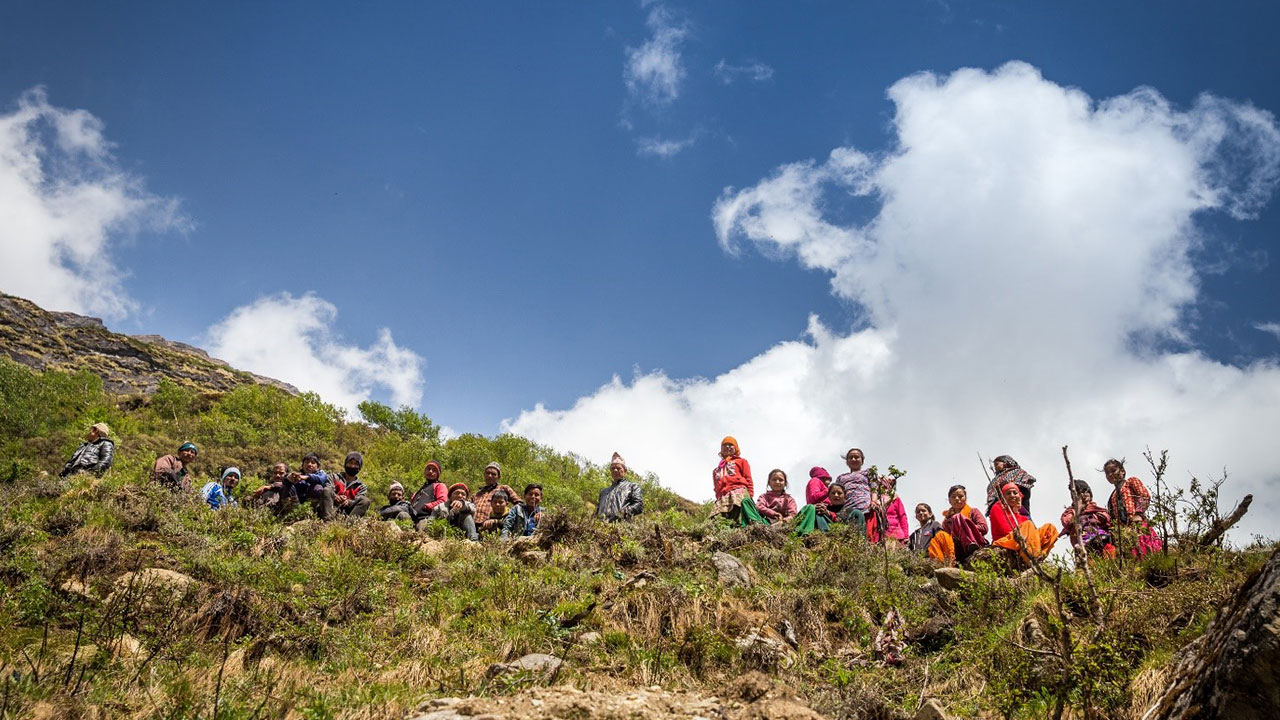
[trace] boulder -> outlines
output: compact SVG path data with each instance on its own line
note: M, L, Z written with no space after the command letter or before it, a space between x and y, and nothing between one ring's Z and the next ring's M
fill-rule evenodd
M949 590L959 590L965 583L973 581L976 577L975 573L957 568L943 567L935 569L934 574L935 578L940 586Z
M1197 720L1201 719L1240 720L1280 717L1280 606L1280 549L1276 549L1260 571L1243 584L1202 636L1179 652L1166 675L1163 690L1141 716L1145 720Z
M722 551L715 551L712 556L712 562L716 569L719 581L727 587L749 587L751 583L750 573L746 566L731 555Z
M946 713L938 700L930 698L924 702L915 715L913 720L952 720L952 716Z
M495 663L488 668L488 677L495 677L503 675L524 673L536 676L551 677L558 671L563 662L561 658L553 655L538 653L533 653L524 656L510 663Z

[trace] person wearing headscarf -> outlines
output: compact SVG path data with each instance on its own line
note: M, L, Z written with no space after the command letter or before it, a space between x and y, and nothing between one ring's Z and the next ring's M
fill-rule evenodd
M905 543L909 535L909 525L903 502L896 494L896 478L889 475L871 477L872 492L869 511L866 515L866 529L868 540L874 544L878 544L890 538L900 543Z
M863 468L865 461L865 454L860 448L850 448L843 457L850 471L836 477L832 484L838 484L844 487L846 495L846 503L857 509L865 515L871 508L871 498L872 492L870 475Z
M65 477L78 472L91 472L100 476L112 465L115 448L114 441L109 438L110 430L106 422L99 422L90 427L83 442L73 453L58 476Z
M942 530L936 533L928 546L928 553L930 557L939 562L949 566L965 562L978 550L988 545L988 524L986 518L979 509L971 507L967 501L967 489L962 485L953 485L948 492L949 507L943 514Z
M518 497L513 489L507 485L499 482L502 471L500 465L496 462L491 462L485 467L483 476L484 482L475 492L472 498L475 508L475 522L478 528L491 528L486 523L490 518L493 493L501 489L510 500Z
M1019 486L1010 481L1001 488L1001 500L993 506L990 518L993 540L992 545L1010 551L1024 565L1030 562L1029 552L1032 558L1041 559L1049 553L1058 538L1057 528L1052 523L1047 523L1037 528L1028 517L1020 512L1023 502ZM1015 527L1022 537L1026 547L1025 552L1014 534Z
M152 477L153 481L174 492L191 490L191 485L189 467L195 460L198 454L198 447L193 442L185 442L179 448L176 454L163 455L155 461L152 471Z
M829 473L824 467L816 466L809 470L809 480L806 487L805 494L806 504L813 505L824 502L827 498L828 488L833 481Z
M456 483L449 488L448 501L436 507L432 514L433 518L446 520L452 525L463 531L469 541L479 541L479 536L475 521L475 505L468 499L469 491L465 483Z
M935 534L942 530L942 526L935 518L931 507L925 503L918 503L915 508L915 516L919 524L918 528L910 534L908 545L908 550L922 554L926 554L929 545Z
M995 506L999 502L1003 486L1009 483L1015 484L1019 489L1022 500L1022 505L1019 509L1022 515L1030 517L1030 502L1031 490L1037 480L1020 466L1010 455L999 455L992 462L993 470L995 474L988 484L987 489L987 497L988 517L990 517Z
M1137 546L1133 550L1134 554L1139 556L1162 549L1162 542L1149 523L1147 517L1151 499L1150 493L1140 479L1135 476L1127 477L1123 461L1113 458L1104 463L1103 469L1107 480L1113 485L1113 490L1107 502L1107 507L1110 517L1117 527L1131 528L1137 532Z
M759 513L770 523L783 522L789 521L798 514L798 509L795 499L786 492L787 486L787 477L785 472L779 468L770 471L767 482L768 491L759 496L755 503Z
M232 495L232 491L238 484L241 478L241 473L239 468L233 466L223 470L219 481L211 481L203 486L201 490L201 496L211 509L218 510L224 507L237 505L236 501Z
M384 520L405 520L412 521L413 516L410 502L404 498L404 486L399 482L392 482L388 489L388 503L378 510L379 516Z
M614 452L610 462L609 469L613 484L600 490L595 516L610 523L625 520L640 514L643 510L643 492L640 484L628 478L628 469L624 459L619 453Z
M1079 499L1080 509L1078 527L1081 541L1078 545L1073 533L1077 530L1076 513L1074 504L1067 507L1061 515L1062 535L1069 537L1073 547L1113 557L1115 549L1111 542L1111 523L1109 513L1095 502L1090 486L1086 482L1077 480L1075 484L1075 493Z
M737 523L741 517L741 509L744 498L750 500L754 493L750 467L747 461L741 457L740 447L736 439L731 436L727 436L721 440L720 461L713 471L713 489L715 497L713 508L714 514L724 516Z
M363 458L360 452L352 451L345 458L343 472L333 476L335 504L337 511L349 517L357 518L364 516L372 503L372 499L364 483L357 477L363 466Z

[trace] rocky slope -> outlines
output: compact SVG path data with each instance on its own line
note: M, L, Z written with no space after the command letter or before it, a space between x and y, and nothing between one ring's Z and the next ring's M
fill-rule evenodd
M0 352L17 362L37 370L54 369L70 371L88 370L98 374L109 392L124 394L152 394L164 377L179 385L203 391L222 392L247 384L273 385L296 395L300 391L287 383L239 370L197 348L153 335L132 336L109 331L100 319L66 312L48 311L25 299L0 293Z

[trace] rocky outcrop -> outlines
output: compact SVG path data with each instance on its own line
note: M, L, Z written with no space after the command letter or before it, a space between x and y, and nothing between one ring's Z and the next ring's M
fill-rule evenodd
M106 391L119 394L149 394L155 391L162 379L202 392L224 392L245 384L267 384L297 395L298 389L284 382L235 369L198 348L152 335L132 336L109 331L100 319L63 312L48 311L25 299L0 293L0 353L21 364L36 370L53 369L67 371L89 370L102 378Z
M1278 548L1259 572L1244 584L1202 636L1180 652L1158 685L1162 690L1141 716L1145 720L1248 720L1280 717L1280 616L1280 552Z

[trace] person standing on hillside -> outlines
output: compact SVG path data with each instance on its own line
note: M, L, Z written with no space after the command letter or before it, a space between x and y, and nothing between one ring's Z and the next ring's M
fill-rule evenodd
M1035 478L1021 467L1011 456L1002 455L997 457L991 462L995 475L987 485L987 503L988 509L987 516L991 518L995 507L999 503L1005 485L1012 483L1018 487L1022 505L1016 509L1022 516L1031 517L1030 504L1031 489L1036 482Z
M1103 470L1106 477L1114 488L1107 502L1110 518L1118 528L1128 528L1138 533L1136 548L1131 548L1132 553L1139 556L1162 549L1162 542L1149 523L1146 515L1151 503L1150 492L1137 476L1126 477L1124 461L1113 458L1104 463Z
M115 448L114 443L109 437L110 431L108 425L102 421L91 426L84 441L71 456L70 460L65 464L63 470L59 473L59 477L65 477L78 472L91 472L100 476L110 467L113 461Z
M496 462L491 462L484 468L484 484L476 491L471 499L475 508L475 523L477 527L486 527L485 523L489 518L491 510L492 496L497 490L502 490L510 500L518 497L514 490L508 486L499 482L501 475L501 466Z
M236 501L232 495L232 491L238 484L241 478L241 473L239 468L232 466L223 470L219 481L210 481L201 490L201 496L211 509L218 510L224 507L236 505Z
M365 485L357 477L363 465L363 458L360 452L353 451L348 454L344 462L344 471L334 476L334 500L337 510L346 516L356 518L364 516L371 504L372 500Z
M600 491L595 517L611 522L626 520L643 512L643 491L641 485L628 479L628 468L620 453L614 452L609 465L610 473L613 483Z
M741 455L739 444L733 436L726 436L722 441L719 455L721 460L713 472L713 489L715 497L712 514L723 516L735 522L739 520L743 498L751 498L754 493L750 465Z
M844 458L849 471L836 477L831 484L840 484L845 490L845 504L856 509L864 516L870 511L872 498L871 477L863 468L865 461L865 455L862 449L856 448L850 448L846 453Z
M309 453L302 458L300 470L289 474L288 479L299 501L309 501L318 518L322 520L328 520L333 516L335 505L335 488L327 473L320 469L320 459L316 453Z
M152 477L153 481L174 492L191 490L189 466L195 461L198 454L198 447L193 442L185 442L179 448L176 454L164 455L157 459L153 466Z
M423 530L430 523L432 514L436 507L447 502L448 493L445 485L441 480L441 466L437 460L429 460L424 467L423 474L425 482L411 498L409 502L411 514L419 531Z

